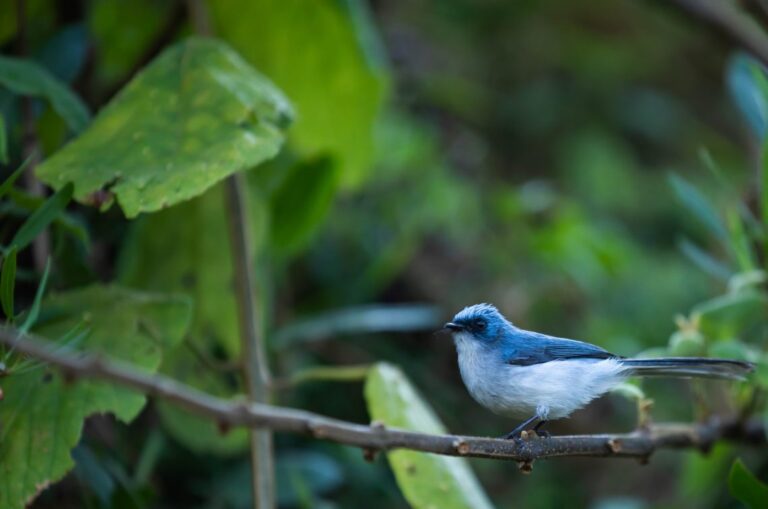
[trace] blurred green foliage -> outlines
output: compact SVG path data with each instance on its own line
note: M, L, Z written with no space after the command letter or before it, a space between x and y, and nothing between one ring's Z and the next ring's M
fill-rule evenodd
M429 333L461 307L480 301L495 302L517 325L594 342L620 355L719 355L755 361L759 367L751 384L660 382L625 386L612 395L552 427L555 434L624 431L647 419L688 421L714 414L752 413L768 422L764 393L768 386L766 262L768 255L768 179L762 166L768 110L768 74L746 54L732 54L709 32L648 2L469 1L235 0L200 2L218 42L193 38L186 1L27 1L24 30L19 31L17 1L0 0L0 172L1 299L7 322L47 336L63 349L92 348L167 374L219 396L241 398L240 350L225 198L221 178L245 170L264 333L275 378L274 402L360 422L372 419L413 429L496 436L512 425L471 402L458 377L452 345ZM37 497L34 507L248 507L251 503L246 433L196 418L160 401L145 407L144 398L98 383L70 384L43 366L3 350L0 377L0 507L17 507L72 469L70 474ZM466 461L399 451L369 463L354 449L278 434L276 442L278 504L282 507L552 507L735 507L734 499L759 507L768 470L764 451L719 444L706 456L692 452L655 455L648 466L602 460L565 459L536 463L532 477L519 476L515 465L496 461ZM36 175L59 191L45 199L19 170L34 144L43 154ZM50 260L44 273L30 242L47 234ZM103 211L70 201L72 182L79 201L103 206L117 193L118 207ZM133 291L97 284L114 280ZM107 410L119 418L91 417Z

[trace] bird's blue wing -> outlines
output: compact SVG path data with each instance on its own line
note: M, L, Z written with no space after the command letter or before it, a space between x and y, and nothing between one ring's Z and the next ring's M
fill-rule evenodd
M559 360L582 358L604 359L619 357L598 346L585 342L555 337L517 329L514 340L509 342L505 349L505 359L508 364L524 366Z

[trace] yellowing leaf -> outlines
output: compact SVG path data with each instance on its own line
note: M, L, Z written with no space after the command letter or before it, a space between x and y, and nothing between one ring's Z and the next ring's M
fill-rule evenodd
M387 453L387 457L396 477L398 485L411 506L418 509L492 508L491 504L465 459L404 450L396 450ZM399 369L386 363L379 363L370 369L365 386L365 397L371 418L390 426L428 433L447 433L439 419Z

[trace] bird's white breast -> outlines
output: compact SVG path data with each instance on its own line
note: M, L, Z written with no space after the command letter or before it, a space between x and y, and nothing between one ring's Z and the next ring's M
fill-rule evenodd
M543 419L556 419L565 417L606 392L626 378L625 370L619 361L612 359L575 359L559 360L526 366L507 365L497 352L463 333L455 334L461 376L469 392L475 400L495 413L509 417L526 418L536 414Z

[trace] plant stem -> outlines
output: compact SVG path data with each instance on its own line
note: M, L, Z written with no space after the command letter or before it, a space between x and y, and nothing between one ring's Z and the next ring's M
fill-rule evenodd
M241 343L241 358L250 401L257 403L268 403L270 399L270 375L260 330L261 325L258 313L259 304L257 298L254 271L255 259L251 237L251 228L249 220L245 176L242 172L228 177L225 184L228 218L230 233L233 270ZM272 434L268 429L253 429L250 434L253 491L255 507L262 509L274 507L274 468Z
M254 403L269 403L271 396L271 380L261 333L261 323L258 312L259 305L256 293L256 281L254 273L255 259L251 237L252 227L249 220L245 176L241 171L228 177L225 182L225 193L237 311L241 344L241 363L250 401ZM259 509L273 509L275 502L275 485L272 434L269 429L252 429L250 433L250 446L252 474L251 479L254 508ZM213 32L205 3L201 0L187 0L187 7L190 19L197 33L206 36L212 36Z

